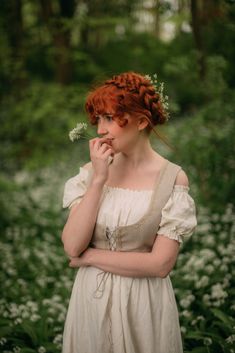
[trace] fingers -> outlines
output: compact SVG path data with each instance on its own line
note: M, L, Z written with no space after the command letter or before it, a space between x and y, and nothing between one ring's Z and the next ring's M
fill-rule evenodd
M79 258L74 258L70 259L69 267L73 267L74 268L79 267L80 263Z
M103 143L99 149L98 152L103 153L107 151L107 150L111 148L110 145L106 144L108 143Z
M113 156L114 154L114 153L113 149L109 148L106 152L104 152L103 156L105 159L109 157L109 156Z
M111 144L110 140L109 140L106 138L97 138L90 140L89 145L90 143L90 152L91 150L92 154L94 153L97 155L103 155L106 151L110 149L114 152L112 147Z
M105 137L101 138L95 138L90 140L89 143L90 147L94 147L95 145L100 147L104 142L110 144L110 139L108 139Z

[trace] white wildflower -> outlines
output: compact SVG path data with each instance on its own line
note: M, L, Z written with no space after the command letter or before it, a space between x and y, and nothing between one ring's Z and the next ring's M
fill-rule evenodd
M211 289L211 298L216 299L222 299L227 297L228 295L226 291L224 291L222 285L220 283L216 283L218 284L213 285Z
M197 321L205 321L205 317L201 315L200 314L197 318Z
M16 318L14 321L15 325L20 324L22 323L22 319L20 318Z
M207 276L202 276L199 281L195 283L195 287L198 288L202 288L207 286L209 282L209 277Z
M30 318L31 321L35 322L39 320L40 319L42 318L38 315L37 314L33 314Z
M232 335L228 337L228 339L227 337L225 341L230 344L234 344L232 343L235 342L235 335Z
M211 304L211 298L209 294L204 294L202 299L205 305L210 306Z
M222 289L227 288L230 286L230 279L229 279L225 277L223 280L222 287L224 288Z
M226 232L225 231L221 231L219 236L221 240L223 240L227 239L227 235L228 236Z
M41 346L38 348L38 353L46 353L46 351L45 347Z
M227 342L225 343L232 344L235 342L235 334L232 335L227 338L226 339L225 341Z
M224 300L216 300L218 301L214 301L212 304L212 306L219 307L224 303Z
M159 82L158 77L157 79L157 74L153 74L153 78L149 75L145 75L145 78L151 83L154 88L155 92L159 94L160 100L163 108L166 115L166 119L169 120L170 115L169 110L168 96L164 94L164 82Z
M13 348L13 352L16 353L17 353L21 352L21 348L17 346Z
M55 320L51 317L49 317L46 319L47 323L53 323L54 321Z
M22 311L21 315L23 319L28 318L32 315L27 311Z
M62 334L57 334L54 339L53 342L54 344L58 344L62 343Z
M187 318L191 317L192 316L192 312L191 312L187 310L183 310L181 314L183 316Z
M213 250L209 249L205 249L207 248L203 249L200 251L200 255L206 259L206 261L208 261L214 259L216 256L215 252Z
M69 133L69 137L72 142L74 142L76 140L81 138L82 136L83 133L84 135L84 130L88 129L87 128L87 124L85 123L78 123L75 128L70 131Z
M213 266L209 264L209 266L208 264L205 268L205 272L209 274L212 274L214 271L214 267Z
M204 269L205 263L205 259L203 258L199 258L195 260L194 264L194 268L197 270Z
M225 264L229 264L231 260L230 259L228 256L224 256L222 260L223 263Z
M220 266L221 264L221 260L217 258L217 259L214 260L213 263L214 266Z
M203 341L206 346L208 346L212 344L212 339L208 337L206 337L206 339L205 337Z
M212 235L207 235L205 238L205 242L204 240L205 245L210 245L210 246L215 244L216 241L214 236Z
M202 316L200 315L196 317L197 318L192 321L192 325L194 325L198 322L201 321L205 321L205 318Z
M46 305L44 306L49 305L50 305L50 299L43 299L42 303L44 304L42 305Z
M188 308L195 299L195 296L191 294L190 294L184 298L180 300L180 305L184 308Z
M61 296L57 295L53 295L51 299L55 302L58 302L62 300Z
M65 318L65 313L61 312L58 317L58 322L64 322Z
M7 341L8 340L4 337L3 336L0 340L0 346L4 345Z

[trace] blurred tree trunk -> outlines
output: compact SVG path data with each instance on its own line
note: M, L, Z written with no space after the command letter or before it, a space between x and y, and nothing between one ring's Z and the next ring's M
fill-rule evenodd
M11 69L12 71L11 76L13 85L16 89L16 92L20 92L19 88L23 88L26 84L25 54L24 42L23 41L24 36L23 31L22 1L23 0L9 0L4 3L6 10L6 17L3 19L5 23L6 31L10 48L10 53Z
M156 38L159 38L160 34L160 0L156 0L156 5L155 20L155 32L154 30Z
M56 11L51 0L40 0L41 4L42 14L45 21L51 34L53 40L55 53L55 75L56 81L63 85L67 84L71 82L73 69L71 53L71 32L72 22L75 10L75 0L57 0L58 4L59 11Z
M178 0L178 12L180 13L185 12L188 8L188 0Z
M203 0L191 0L191 8L192 26L195 43L196 47L198 51L199 59L198 57L199 68L199 72L201 79L205 78L206 69L205 64L205 53L203 40L202 35L203 30L202 23Z
M206 66L205 62L206 56L206 48L205 41L207 34L207 30L210 25L214 23L215 20L222 19L226 16L226 8L221 0L209 0L205 1L201 0L191 0L191 13L193 33L196 47L198 51L199 55L199 65L200 77L204 80L206 73Z

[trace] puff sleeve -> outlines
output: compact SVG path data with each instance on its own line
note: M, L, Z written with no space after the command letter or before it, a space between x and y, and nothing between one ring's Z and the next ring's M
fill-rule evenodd
M64 187L63 202L63 208L71 208L75 203L79 203L84 195L87 189L88 180L89 174L88 170L84 168L80 168L79 174L78 174L71 178L67 180Z
M195 229L197 224L195 203L192 197L188 194L189 188L188 186L180 185L175 185L172 192L170 197L165 205L162 210L162 217L159 225L158 234L166 236L171 239L177 240L178 242L182 243L184 238L190 237L193 233Z

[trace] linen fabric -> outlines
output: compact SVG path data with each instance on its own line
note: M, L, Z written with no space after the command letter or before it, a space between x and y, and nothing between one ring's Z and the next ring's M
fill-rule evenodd
M183 353L177 306L169 274L166 278L151 277L141 278L132 278L112 274L91 266L78 269L71 296L64 329L63 340L63 353L163 353ZM176 176L181 167L167 160L152 190L133 190L104 186L97 218L97 222L91 242L91 246L114 251L137 251L141 252L150 251L157 234L161 234L182 244L184 238L192 235L197 223L194 201L188 192L190 187L175 184ZM81 201L88 187L93 172L81 167L79 174L67 181L65 185L63 201L63 207L69 207Z

